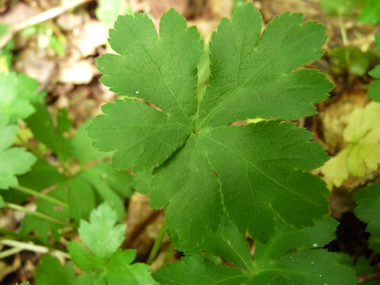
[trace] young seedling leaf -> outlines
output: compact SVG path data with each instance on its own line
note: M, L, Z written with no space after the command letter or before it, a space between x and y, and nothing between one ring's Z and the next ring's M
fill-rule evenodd
M357 177L364 177L368 171L372 171L377 169L380 162L380 126L378 123L380 119L380 103L372 102L364 108L356 108L351 115L347 126L343 134L343 138L349 144L334 157L325 163L320 169L324 179L330 189L334 186L340 187L347 178L351 175Z
M29 171L32 165L35 163L36 159L32 154L28 152L23 148L15 147L11 147L16 138L16 136L18 129L18 125L9 125L9 119L7 115L0 111L0 179L0 189L7 189L10 187L18 185L18 181L15 175L20 175L25 173Z
M35 111L34 106L33 108L32 103L37 102L42 102L43 97L47 94L43 93L37 93L38 84L36 80L22 74L18 75L11 71L8 75L3 74L5 73L0 73L0 111L2 111L9 116L9 120L12 124L16 124L18 119L25 119Z
M125 225L119 225L115 226L117 219L116 212L106 203L102 203L97 209L92 211L90 215L90 223L83 220L80 223L79 234L83 242L92 254L101 262L105 263L110 256L120 247L124 239L124 235L126 227Z
M380 103L380 65L377 65L374 69L369 72L369 74L373 77L377 79L378 80L373 81L369 86L369 90L368 95L370 97L374 100ZM380 35L375 35L376 50L379 56L380 56Z
M41 285L49 285L54 284L67 285L71 285L74 280L75 276L75 272L72 260L61 266L60 262L57 258L47 254L40 259L38 268L36 268L35 273L36 284Z
M135 284L140 285L150 284L154 285L157 284L150 275L148 265L138 263L131 265L136 255L136 250L128 250L122 251L118 249L121 245L124 239L125 225L115 225L117 218L116 212L106 203L104 203L90 213L90 223L82 220L80 224L79 234L82 241L89 251L76 242L68 242L68 248L74 262L79 268L87 272L77 277L74 284Z
M146 171L155 167L151 188L150 201L153 208L166 207L166 215L169 232L172 236L187 242L189 246L197 244L210 230L216 232L221 224L225 209L242 234L248 229L255 239L266 241L274 230L276 212L287 222L295 226L310 226L328 212L326 196L328 192L322 181L306 172L322 164L327 158L319 145L308 142L312 134L296 128L293 124L273 121L237 127L226 126L231 122L253 118L274 119L296 119L316 113L313 103L324 100L332 86L324 75L310 69L296 69L319 58L323 53L321 48L326 39L326 28L314 22L302 23L302 15L286 13L272 19L261 36L262 17L252 4L248 4L235 11L232 21L223 19L216 32L212 35L210 49L211 74L209 84L201 102L197 102L196 82L196 68L202 55L203 44L195 27L187 29L185 19L172 9L162 16L158 36L151 19L138 13L131 16L120 16L110 34L110 45L119 55L103 55L97 61L100 71L104 74L101 81L115 92L128 98L103 106L104 115L96 117L86 129L94 140L94 146L103 151L116 151L112 159L113 166L118 169L132 168L134 172Z

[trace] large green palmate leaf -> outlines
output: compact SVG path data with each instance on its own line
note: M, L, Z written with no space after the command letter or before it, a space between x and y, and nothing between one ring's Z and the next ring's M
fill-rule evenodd
M312 134L289 123L271 121L237 127L227 126L231 122L253 118L274 119L296 119L316 113L313 103L323 101L332 86L322 73L309 69L296 69L319 58L323 53L321 48L326 39L326 28L314 22L302 23L302 15L286 13L272 19L261 36L262 17L252 4L248 4L235 11L232 21L223 18L217 32L212 35L210 49L211 74L209 84L201 102L197 102L196 77L196 67L202 55L203 43L195 27L186 28L186 20L174 10L170 10L162 16L158 36L153 23L148 17L137 13L132 16L120 16L110 32L110 45L119 55L110 54L101 56L97 61L100 71L104 74L101 81L115 92L128 98L103 106L104 114L95 118L87 128L88 133L94 140L94 146L103 151L116 151L112 159L113 166L118 169L132 168L133 172L147 171L155 166L151 187L150 200L152 208L165 207L168 229L172 239L186 243L190 248L204 238L208 231L217 231L222 222L225 209L242 234L247 228L254 239L267 241L274 230L276 212L288 223L298 227L310 226L328 212L326 196L328 192L321 180L305 172L320 166L327 158L321 147L308 141ZM155 108L134 99L139 98L154 104Z
M219 254L223 252L223 256L238 268L231 268L215 264L199 255L196 251L190 253L197 255L183 258L180 262L169 264L166 269L162 269L153 274L154 278L162 284L223 284L227 285L242 284L335 284L343 285L348 284L357 284L357 279L352 270L345 265L340 264L340 256L319 248L330 242L333 237L337 222L331 218L317 221L313 227L298 229L289 226L279 219L276 220L276 231L266 244L259 242L255 243L254 262L244 239L235 238L238 233L231 223L224 219L224 227L217 233L211 233L203 242L200 248L206 248L207 252ZM213 251L215 247L219 251ZM230 240L224 237L229 236Z

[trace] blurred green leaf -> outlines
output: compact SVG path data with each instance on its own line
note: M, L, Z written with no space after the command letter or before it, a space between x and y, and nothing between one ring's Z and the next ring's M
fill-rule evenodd
M24 119L31 115L31 114L35 112L35 108L31 103L42 102L45 95L45 93L37 93L38 85L37 81L27 76L22 74L18 75L14 72L10 72L7 76L3 73L0 73L0 110L10 117L9 118L10 123L17 123L17 119Z
M360 22L366 22L370 24L375 25L379 23L380 21L380 1L376 0L365 0L365 5L362 10L358 18L359 23Z
M58 157L61 162L66 161L70 156L72 147L71 143L71 139L65 137L65 133L69 131L71 126L71 121L67 118L67 109L62 109L58 111L57 118L56 122L58 123L54 124L53 119L50 113L47 108L44 104L34 104L34 108L38 111L25 120L28 126L32 131L36 139L44 144L53 151Z
M350 46L348 47L338 47L331 50L328 54L331 63L331 67L334 69L334 73L342 72L340 71L347 69L349 73L354 75L363 76L367 71L369 67L371 60L372 62L375 58L371 53L367 52L363 52L357 47Z
M66 262L64 266L61 266L60 262L57 258L47 254L41 258L39 262L39 266L35 270L35 277L37 285L50 285L54 284L65 285L71 285L75 277L75 272L74 267L72 261Z
M10 187L18 185L18 181L16 177L18 175L24 174L30 170L32 165L35 163L36 159L32 154L28 152L23 148L15 147L11 147L16 137L18 126L16 125L8 125L9 120L7 115L0 111L0 179L0 189L7 189Z
M71 139L72 146L71 155L82 165L83 165L90 161L95 160L102 159L110 156L113 152L103 152L99 151L94 147L92 145L92 141L87 135L85 129L89 124L90 120L88 120L80 126L77 130L75 136Z
M98 19L106 24L110 28L112 27L120 10L122 4L122 0L98 0L98 6L95 11L95 14Z

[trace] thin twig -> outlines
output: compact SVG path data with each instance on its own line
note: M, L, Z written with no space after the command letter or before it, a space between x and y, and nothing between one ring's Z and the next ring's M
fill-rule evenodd
M357 278L360 283L363 283L369 281L376 280L380 280L380 272L374 272L376 273L373 273L358 275Z
M71 258L69 254L56 249L52 250L44 246L36 245L32 243L27 243L18 241L10 240L0 240L0 244L6 245L7 246L14 247L14 249L18 249L18 251L15 250L13 254L23 250L34 251L32 252L43 253L47 253L49 252L55 255L58 255L67 258ZM6 251L0 252L0 256L4 255Z
M1 39L0 37L0 48L4 47L8 41L10 41L15 34L20 31L26 28L34 25L48 20L56 17L71 9L76 7L86 2L88 2L91 0L74 0L72 1L65 1L63 5L51 9L29 18L13 25Z
M156 257L161 245L165 234L166 226L166 222L165 219L162 225L158 236L156 240L148 258L147 264L150 265L151 265L153 261Z

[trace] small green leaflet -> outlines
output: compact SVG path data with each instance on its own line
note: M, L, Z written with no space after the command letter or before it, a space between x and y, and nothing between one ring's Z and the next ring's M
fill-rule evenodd
M377 65L374 69L369 72L369 74L373 77L378 79L370 83L369 89L368 96L372 98L374 100L380 103L380 65ZM376 51L379 56L380 54L380 35L375 35Z
M224 252L224 257L239 268L230 268L217 265L199 256L191 256L184 258L180 262L169 264L166 269L162 269L153 274L154 278L163 284L269 284L333 284L337 285L357 284L357 280L352 270L347 266L340 264L340 256L319 248L331 241L333 237L337 222L330 217L316 222L314 227L299 229L292 228L278 218L276 222L276 231L266 244L258 242L255 244L254 263L246 243L242 251L243 241L235 238L231 238L232 242L226 242L224 247L215 246ZM222 241L224 235L232 237L231 226L225 219L225 227L227 234L220 232L218 238L215 234L213 239L211 235L203 242L207 252L214 247L213 243ZM233 255L237 258L240 254L240 262L236 263L239 258L231 259ZM241 261L250 266L245 267Z
M38 84L36 80L22 74L18 75L14 72L10 72L7 76L3 73L0 73L0 111L2 111L9 116L9 121L14 124L17 124L17 119L24 119L36 111L32 105L33 102L43 102L43 97L47 94L43 93L37 93Z
M17 125L8 125L8 116L0 111L0 162L1 160L0 169L0 189L8 189L9 187L18 185L16 175L20 175L25 173L29 171L32 165L35 163L36 159L32 154L28 152L23 148L15 147L10 148L16 138L18 127Z
M223 18L217 32L212 35L210 49L211 74L210 81L202 101L198 105L196 93L196 67L203 54L203 43L195 26L188 28L185 19L172 9L162 16L158 36L153 23L148 17L137 13L132 16L120 16L110 32L110 46L120 55L106 54L96 60L103 75L101 81L115 92L128 98L103 106L104 115L96 117L87 129L89 136L94 139L94 146L103 151L116 151L112 159L113 166L118 169L132 168L135 173L156 167L151 187L150 201L153 208L166 207L167 225L172 238L194 245L206 234L207 228L215 232L222 222L221 217L225 209L242 233L248 228L254 239L266 241L274 230L274 217L278 212L286 222L298 226L310 226L328 212L326 196L328 192L320 178L304 172L317 167L328 158L319 145L309 142L311 134L304 130L298 129L292 124L273 121L237 127L226 126L231 122L253 118L297 119L316 113L313 103L324 100L332 86L323 74L311 69L294 70L303 65L316 60L323 54L321 48L326 39L326 28L314 22L302 23L302 15L286 13L272 19L261 36L262 17L252 4L248 4L235 11L232 21ZM153 103L160 111L132 98L137 97Z
M76 266L85 271L85 273L77 277L73 284L131 284L152 285L157 284L150 275L148 265L138 263L131 265L136 255L136 250L128 250L122 251L118 249L121 245L124 239L124 234L126 229L126 225L115 225L117 218L116 212L106 203L104 203L90 213L90 223L83 220L80 221L79 236L88 250L88 252L83 246L76 242L69 242L68 245L69 252Z

